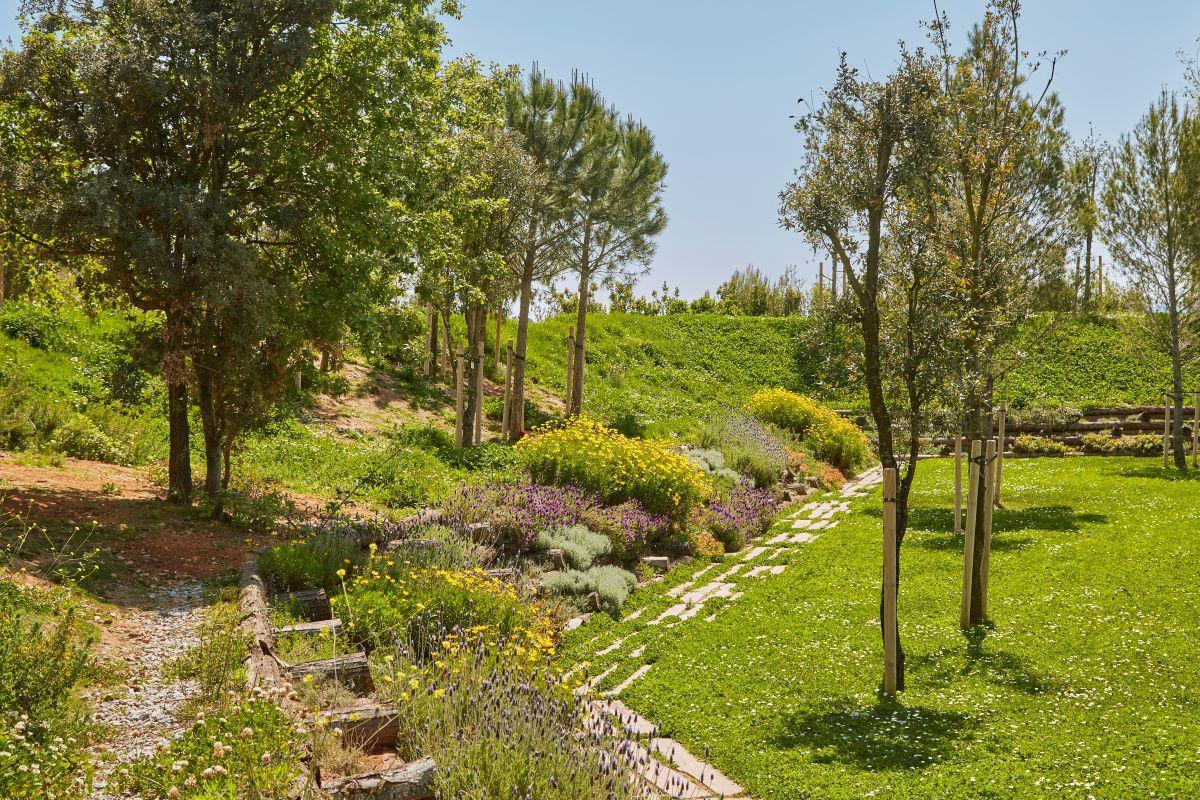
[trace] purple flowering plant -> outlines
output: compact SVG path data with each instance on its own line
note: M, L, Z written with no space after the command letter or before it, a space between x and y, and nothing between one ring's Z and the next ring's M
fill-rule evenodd
M778 503L769 492L743 485L711 501L705 512L705 521L715 535L726 547L729 552L740 550L748 540L763 533L769 529L778 511Z

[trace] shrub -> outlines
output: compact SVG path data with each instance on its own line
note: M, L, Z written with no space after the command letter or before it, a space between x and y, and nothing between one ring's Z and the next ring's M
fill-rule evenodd
M314 534L271 549L259 556L259 571L275 589L281 591L295 591L310 588L322 588L332 595L340 589L341 580L337 573L356 560L361 552L357 542L348 536L335 532Z
M1069 450L1066 444L1047 438L1028 435L1022 435L1017 437L1013 444L1013 450L1018 453L1034 455L1059 456L1065 455Z
M761 420L778 426L793 433L799 437L805 437L811 427L819 423L830 412L808 397L779 388L759 391L749 399L746 405L747 411Z
M592 532L582 524L541 532L537 537L537 547L542 550L561 549L568 564L575 569L587 570L599 556L606 555L612 551L612 543L607 535Z
M148 800L203 798L238 800L254 798L285 797L297 777L299 760L303 754L292 723L273 702L261 697L238 704L216 716L200 714L195 724L154 755L118 771L115 782L116 791L136 794Z
M770 528L777 512L777 504L769 493L757 489L739 488L722 497L715 499L706 510L705 519L713 534L724 546L727 551L736 551L742 549L748 540L763 533Z
M236 605L231 603L218 603L210 608L198 631L199 643L166 665L163 671L168 677L196 681L208 700L218 700L225 691L241 684L245 679L242 664L251 643L250 635L240 627L241 619Z
M423 658L434 652L449 635L469 631L495 639L526 633L549 636L554 629L552 621L541 606L523 595L513 585L489 576L481 569L447 570L436 568L413 569L384 555L373 554L342 594L332 599L352 638L379 647L394 647L397 641L407 641L416 655Z
M55 431L49 445L52 449L71 457L124 465L127 461L128 447L123 447L99 429L91 419L81 414L75 414Z
M701 530L692 537L690 541L691 550L697 557L709 557L721 555L725 553L725 548L722 542L715 537L711 531L707 530Z
M583 511L579 519L590 529L607 536L611 543L613 556L621 560L634 559L647 549L653 550L661 546L669 544L668 539L676 529L667 517L647 512L637 500L629 500L615 506L594 506Z
M33 722L25 715L0 712L0 798L36 798L40 800L80 800L91 796L91 770L85 742L78 734L78 721L69 716L53 716L42 722Z
M21 340L33 347L44 350L62 350L66 345L66 326L62 318L52 311L42 307L18 301L11 301L4 304L0 310L0 331L13 338Z
M782 389L770 389L754 394L747 403L747 409L758 418L781 427L802 438L814 455L844 471L850 471L867 462L871 456L870 444L866 436L857 426L807 397Z
M727 465L738 472L749 476L758 488L767 489L777 484L788 467L787 449L778 434L767 425L754 418L740 414L731 414L709 423L701 429L698 438L702 447L719 449L724 456Z
M607 565L591 568L584 571L571 569L548 574L543 582L543 587L550 592L578 597L597 593L600 599L601 608L611 613L616 613L624 603L629 593L637 584L637 578L633 573L615 566Z
M561 682L561 671L543 666L539 660L512 658L512 652L528 644L520 640L498 644L467 640L448 651L437 665L394 659L377 681L404 721L398 751L406 760L428 755L437 763L433 791L442 798L526 798L530 800L640 800L647 795L634 783L636 776L613 754L632 751L622 727L598 724L581 698Z
M1083 435L1083 449L1088 452L1106 454L1156 455L1162 452L1162 441L1159 436L1152 434L1146 434L1115 437L1107 434L1097 433L1092 433Z
M522 463L537 482L577 486L595 495L602 503L613 504L632 499L638 500L648 511L665 515L677 523L684 523L691 511L711 495L712 484L686 457L671 451L662 443L630 438L588 419L579 418L555 427L545 428L521 440L516 446L522 457Z
M86 643L78 642L74 610L68 608L59 623L51 625L29 620L20 600L7 595L0 595L0 711L40 719L63 708L88 661Z
M711 478L737 482L741 476L737 471L728 468L723 454L720 450L692 448L688 447L681 452L699 469Z
M467 530L471 525L487 523L495 544L510 551L521 552L529 549L540 531L574 525L580 522L584 511L594 507L594 503L575 487L561 487L532 484L505 483L472 485L462 487L448 497L442 506L444 522L459 530Z

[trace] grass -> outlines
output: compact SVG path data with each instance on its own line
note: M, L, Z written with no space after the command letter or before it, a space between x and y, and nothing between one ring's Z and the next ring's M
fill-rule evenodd
M804 798L1132 797L1195 796L1200 790L1196 761L1200 740L1200 651L1195 638L1195 608L1200 599L1200 550L1193 539L1200 513L1200 476L1183 479L1144 458L1014 460L1005 471L1007 509L996 513L991 590L991 625L964 634L957 629L962 540L951 533L952 477L946 461L923 462L914 497L913 525L902 551L900 619L908 660L908 690L894 703L878 698L882 659L878 627L879 493L858 501L839 526L794 552L784 575L738 582L745 596L706 623L703 614L674 628L644 624L664 606L662 587L633 598L650 606L638 620L617 623L600 616L570 635L566 655L581 660L620 637L634 635L618 652L626 653L641 641L654 668L621 697L696 754L711 746L711 761L761 800ZM638 664L628 659L601 684L610 689ZM593 675L615 662L616 653L591 659Z

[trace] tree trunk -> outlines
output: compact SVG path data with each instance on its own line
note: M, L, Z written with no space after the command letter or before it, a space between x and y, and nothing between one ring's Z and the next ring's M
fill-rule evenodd
M221 518L223 510L221 500L222 478L225 466L223 439L216 406L216 383L211 369L200 365L197 370L197 391L203 432L206 468L205 479L205 490L212 507L211 515L215 519Z
M182 313L171 305L166 311L166 323L164 333L167 351L163 361L163 372L168 394L169 451L168 466L168 502L180 505L190 504L193 490L190 451L189 403L187 379L187 359L182 347L183 331L185 324Z
M454 362L452 335L450 322L451 314L448 302L441 310L443 334L443 346L444 368L447 375L451 377L454 373Z
M590 250L591 228L590 223L585 225L583 235L583 242L580 261L580 279L578 297L579 302L577 314L573 360L574 372L569 378L571 382L571 407L567 410L569 415L579 415L582 411L582 398L584 383L584 363L586 328L586 321L590 292Z
M180 505L187 505L190 501L192 493L192 479L190 455L190 444L188 387L186 381L168 383L169 460L168 465L168 502Z
M330 352L328 348L322 346L320 357L319 370L323 375L330 371Z
M428 327L426 345L426 376L436 379L439 375L439 336L438 313L431 302L427 307L427 323Z
M1089 312L1091 308L1092 284L1092 262L1093 232L1089 229L1086 234L1085 243L1085 255L1084 288L1083 306L1085 312Z
M1179 315L1177 309L1173 306L1170 313L1172 370L1173 384L1172 401L1173 407L1172 438L1173 456L1176 469L1182 472L1187 471L1187 462L1184 450L1184 423L1183 400L1184 395ZM1192 424L1200 424L1199 419Z
M538 226L539 205L535 199L532 215L530 219L522 268L516 345L514 359L513 384L511 396L512 408L510 412L510 438L514 440L521 438L525 431L525 373L530 310L537 253L536 246Z

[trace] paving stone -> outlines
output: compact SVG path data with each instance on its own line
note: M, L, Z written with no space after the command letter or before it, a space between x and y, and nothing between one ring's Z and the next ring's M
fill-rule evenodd
M608 646L596 652L596 656L602 656L612 652L619 648L625 640L625 636L618 639Z
M696 580L688 580L668 590L667 595L674 598L678 598L692 587L695 585Z
M801 532L793 535L789 541L793 544L806 544L814 541L820 536L805 532Z
M618 664L614 664L597 675L590 678L585 682L575 689L575 693L581 695L585 695L594 689L605 678L616 670Z
M752 549L741 559L746 562L753 560L766 551L767 548L759 546Z
M718 580L714 581L699 588L688 592L680 598L685 604L692 605L700 604L710 597L732 588L732 584L724 583Z
M629 657L635 659L639 658L644 652L646 648L646 645L641 645L636 648L630 652Z
M677 742L668 738L656 738L651 741L651 747L667 758L674 768L692 778L715 793L723 795L736 795L745 791L743 787L737 784L718 771L711 765L698 759Z
M651 669L651 665L646 664L639 667L628 677L608 693L610 697L616 697L633 683L645 675Z
M671 800L699 800L716 796L715 792L696 783L687 776L655 759L646 748L634 745L635 758L642 764L640 774L644 779Z
M813 520L809 519L800 519L793 522L792 528L796 530L804 530L809 528L813 524Z
M772 567L766 563L753 568L747 572L745 577L751 578L758 577Z
M642 615L646 608L642 607L637 609L628 615L623 619L626 621L630 621L636 619Z
M738 563L733 565L721 575L717 576L715 580L722 581L738 573L746 564L742 563Z
M776 575L782 574L786 570L786 565L774 565L770 569L771 574Z
M667 609L658 617L650 622L649 624L654 625L660 624L669 617L677 617L687 609L687 603L679 603Z
M768 544L776 545L784 543L789 538L789 534L785 532L781 533L767 541L767 545Z

